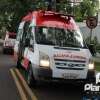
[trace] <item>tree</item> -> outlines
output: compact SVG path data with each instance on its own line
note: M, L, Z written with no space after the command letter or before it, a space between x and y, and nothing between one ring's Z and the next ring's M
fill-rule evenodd
M80 3L81 15L83 16L80 16L85 18L87 16L93 16L95 13L96 8L95 10L96 7L95 2L94 0L82 0L84 1Z
M11 31L17 32L17 30L20 20L21 22L22 17L26 15L29 11L40 9L47 10L48 5L47 1L51 2L52 1L56 1L55 6L56 6L56 10L60 12L65 13L71 14L74 7L75 9L75 15L77 16L76 18L78 21L83 20L84 17L90 15L94 14L94 12L96 8L95 0L83 0L83 2L79 5L73 6L72 8L70 1L71 0L0 0L0 32L5 32L6 30ZM50 4L53 5L54 5L54 3Z

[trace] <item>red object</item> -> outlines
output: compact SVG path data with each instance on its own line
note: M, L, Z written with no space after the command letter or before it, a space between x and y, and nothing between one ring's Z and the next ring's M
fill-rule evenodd
M27 58L24 58L22 61L22 63L23 67L27 70L28 69L29 61Z
M7 32L7 34L12 35L16 35L16 33L12 32Z
M30 13L21 20L23 21L31 21L32 19L32 13Z
M67 15L54 12L50 11L32 11L34 12L30 13L21 20L24 21L29 21L29 22L33 20L31 19L35 19L36 23L35 22L36 26L53 27L59 28L70 29L76 29L77 27L72 17L74 16L70 15Z

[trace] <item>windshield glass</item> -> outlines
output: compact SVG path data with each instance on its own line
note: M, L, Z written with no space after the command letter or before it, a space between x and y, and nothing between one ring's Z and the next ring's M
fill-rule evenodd
M77 47L81 48L84 47L82 35L81 36L80 30L70 30L68 29L64 30L66 29L62 29L47 27L36 27L36 34L35 35L36 41L38 44L49 45L59 46L66 47Z

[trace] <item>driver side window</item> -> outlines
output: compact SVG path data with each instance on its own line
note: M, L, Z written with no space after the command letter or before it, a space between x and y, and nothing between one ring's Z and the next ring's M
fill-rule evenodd
M29 27L27 32L26 39L25 39L28 43L28 47L33 47L34 45L34 38L32 32L32 27Z

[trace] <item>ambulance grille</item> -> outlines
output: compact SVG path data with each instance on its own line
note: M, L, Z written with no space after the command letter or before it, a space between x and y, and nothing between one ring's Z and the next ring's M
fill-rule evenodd
M66 69L75 70L73 69L78 70L83 70L84 69L86 65L86 61L74 60L66 60L62 59L64 60L60 59L54 59L56 68L61 69Z

